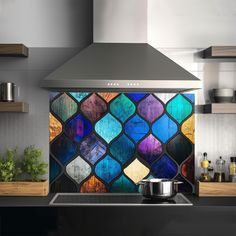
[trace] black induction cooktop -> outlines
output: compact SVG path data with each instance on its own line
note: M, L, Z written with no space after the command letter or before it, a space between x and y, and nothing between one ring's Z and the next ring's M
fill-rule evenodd
M49 205L74 206L150 206L191 206L192 204L183 194L179 193L172 198L166 200L154 199L156 200L148 199L144 198L141 194L124 194L102 193L57 193L51 201Z

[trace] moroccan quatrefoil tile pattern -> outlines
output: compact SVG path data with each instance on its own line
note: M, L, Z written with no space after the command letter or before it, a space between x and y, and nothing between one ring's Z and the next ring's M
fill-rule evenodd
M66 93L52 92L50 96L50 125L49 129L50 137L50 183L52 192L114 192L125 193L138 191L136 183L143 179L151 177L177 179L183 182L180 187L181 192L193 192L194 178L194 94L178 94L120 93L110 92L104 93L74 92Z

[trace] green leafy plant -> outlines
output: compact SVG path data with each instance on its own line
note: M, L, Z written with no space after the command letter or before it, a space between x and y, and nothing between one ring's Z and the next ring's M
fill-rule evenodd
M22 171L30 176L30 178L34 181L40 181L43 175L47 173L47 170L48 164L43 161L42 158L42 150L37 148L36 149L34 145L33 147L32 145L25 148L24 151L22 162Z
M8 149L6 152L6 156L0 158L0 181L9 182L15 179L21 172L21 170L19 166L19 162L15 160L16 154L16 149Z

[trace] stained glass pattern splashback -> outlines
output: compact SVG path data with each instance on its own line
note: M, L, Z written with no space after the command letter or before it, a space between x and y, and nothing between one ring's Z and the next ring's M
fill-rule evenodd
M50 128L50 183L52 192L138 192L136 183L143 179L152 177L177 179L183 182L179 191L188 192L193 192L194 172L194 94L164 94L132 93L91 93L86 92L54 93L50 94Z

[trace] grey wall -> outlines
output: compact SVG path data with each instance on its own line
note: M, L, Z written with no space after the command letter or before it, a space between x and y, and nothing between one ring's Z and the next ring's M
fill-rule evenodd
M92 0L33 0L15 0L11 1L5 0L0 0L0 43L11 43L18 42L26 44L29 47L75 47L83 45L92 37L92 31L86 30L91 26L89 22L92 16Z
M233 0L206 0L208 1L200 0L180 0L176 1L168 0L148 0L148 42L156 47L167 48L198 48L207 47L210 45L235 45L236 35L235 27L236 15L236 2Z
M0 57L0 82L13 82L17 85L16 94L16 100L28 102L30 107L30 112L26 114L0 113L0 152L4 152L8 148L18 147L19 153L28 145L33 144L43 149L45 161L49 159L49 92L40 88L40 81L48 74L92 42L93 38L93 4L92 0L61 0L43 1L18 0L10 1L0 0L0 41L5 43L20 42L30 46L28 58L13 58Z
M142 43L147 41L147 0L94 0L94 42L129 42Z

